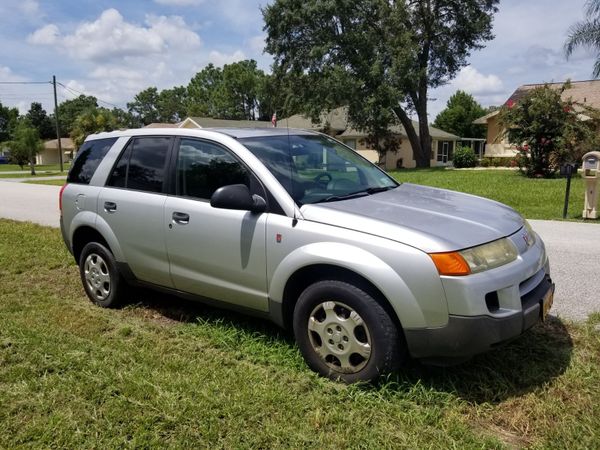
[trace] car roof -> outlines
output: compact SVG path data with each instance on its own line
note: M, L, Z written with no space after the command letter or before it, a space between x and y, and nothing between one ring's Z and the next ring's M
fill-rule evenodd
M133 129L105 132L89 135L86 140L91 140L118 137L141 136L153 135L196 136L202 137L206 132L217 133L237 139L256 137L287 136L288 135L319 135L320 133L303 129L283 128L196 128L178 128L174 126L173 128L147 128Z

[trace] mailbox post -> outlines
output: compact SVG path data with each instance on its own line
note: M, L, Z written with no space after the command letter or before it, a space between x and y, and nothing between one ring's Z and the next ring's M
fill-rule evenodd
M583 214L583 219L597 219L598 189L598 183L600 179L600 152L596 151L586 153L583 157L582 177L584 178L586 186L585 199Z

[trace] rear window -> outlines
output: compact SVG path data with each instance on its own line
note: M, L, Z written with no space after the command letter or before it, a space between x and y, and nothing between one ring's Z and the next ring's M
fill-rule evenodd
M142 137L132 140L122 154L114 168L107 185L113 187L121 187L129 189L158 193L162 192L162 188L164 179L164 170L167 156L172 138L164 137Z
M67 180L68 183L89 184L95 172L105 155L118 138L108 138L104 139L94 140L85 142L80 148L69 172Z

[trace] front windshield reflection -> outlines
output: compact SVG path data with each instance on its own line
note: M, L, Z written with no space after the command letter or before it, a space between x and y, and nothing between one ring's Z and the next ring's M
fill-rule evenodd
M351 149L324 135L283 135L281 136L263 136L239 139L241 143L247 147L272 173L297 203L302 204L342 200L346 197L361 193L370 194L398 186L392 178Z

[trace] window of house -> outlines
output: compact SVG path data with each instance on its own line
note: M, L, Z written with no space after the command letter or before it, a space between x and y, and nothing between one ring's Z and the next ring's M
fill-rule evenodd
M357 146L357 142L356 139L345 139L343 142L344 144L353 149L356 150Z

